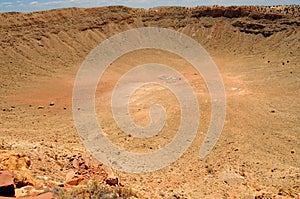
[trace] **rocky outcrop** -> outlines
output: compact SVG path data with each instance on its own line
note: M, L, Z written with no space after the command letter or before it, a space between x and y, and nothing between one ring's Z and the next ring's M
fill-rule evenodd
M191 16L196 18L203 17L215 17L238 18L232 25L239 28L241 32L253 34L261 34L265 37L269 37L275 33L286 30L288 29L286 25L290 26L291 25L299 26L300 22L299 15L299 6L288 6L260 7L248 6L236 7L238 6L224 7L217 6L213 7L200 7L193 10ZM275 20L279 21L281 23L274 23Z
M94 160L83 158L82 155L74 155L73 157L69 159L69 161L66 165L67 170L68 168L68 173L66 174L65 181L65 185L68 186L72 186L81 184L83 181L87 181L92 180L90 179L101 181L99 182L106 180L108 176L107 172L104 170L101 164Z
M35 181L29 169L31 162L29 158L25 155L21 153L14 151L1 150L0 153L0 170L8 170L12 172L14 177L14 183L16 186L18 188L29 185L34 185Z
M283 24L288 25L299 25L299 20L300 6L276 6L272 7L262 6L231 6L227 7L221 6L200 6L192 8L180 7L159 7L148 9L137 9L120 6L112 6L96 8L83 9L77 8L59 9L25 14L16 12L4 13L0 14L0 19L3 23L0 23L0 29L10 27L16 30L25 27L39 28L39 35L36 36L36 39L40 40L42 36L47 36L47 32L41 31L50 24L54 25L49 31L56 34L63 30L67 30L78 27L80 31L83 31L95 29L102 29L105 25L113 23L120 24L132 24L139 20L145 23L148 22L159 22L168 20L168 24L164 24L164 26L173 26L172 21L181 24L186 20L190 22L188 24L197 22L197 19L204 17L211 17L216 18L220 17L229 18L244 18L257 21L256 23L267 22L271 23L275 20L282 20ZM80 26L77 26L76 21L80 21ZM63 26L56 26L57 23L65 25Z
M267 24L259 23L251 21L240 19L231 24L235 27L239 28L241 32L243 32L253 34L261 34L265 37L268 37L274 34L275 33L286 30L287 28L283 26L271 24Z
M16 151L6 150L0 150L0 199L3 197L21 197L25 199L48 199L52 198L52 193L43 193L46 192L42 189L36 189L35 186L37 184L31 173L29 169L31 165L30 158L24 154Z

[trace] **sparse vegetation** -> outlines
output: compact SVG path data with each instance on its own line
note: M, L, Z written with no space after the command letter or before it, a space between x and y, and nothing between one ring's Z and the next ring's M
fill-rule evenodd
M54 198L63 199L69 199L78 198L82 199L82 198L86 199L90 198L111 199L115 199L140 198L137 193L134 192L131 188L121 187L122 186L115 187L111 187L107 185L100 183L96 181L91 181L93 182L85 182L83 186L74 187L70 190L64 189L59 187L55 187L53 190Z

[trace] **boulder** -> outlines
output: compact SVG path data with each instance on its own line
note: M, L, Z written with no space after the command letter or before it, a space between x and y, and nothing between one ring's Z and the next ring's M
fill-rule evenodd
M119 183L118 177L110 177L106 179L106 184L110 185L111 186L117 186Z
M67 173L65 181L66 186L67 185L75 186L80 184L83 180L83 177L79 175L76 174L75 171L71 170Z
M12 174L8 171L0 171L0 196L10 197L14 197L15 195L14 185L13 178Z
M24 187L17 189L15 189L15 195L17 198L20 197L29 196L33 196L38 195L44 193L44 189L37 189L36 187L30 186L24 186Z

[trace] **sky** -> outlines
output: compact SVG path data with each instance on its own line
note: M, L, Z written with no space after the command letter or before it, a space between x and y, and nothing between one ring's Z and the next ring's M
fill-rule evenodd
M51 0L0 0L0 12L18 11L19 12L29 12L42 10L46 10L58 8L75 7L84 7L82 8L96 7L112 5L122 5L130 7L149 8L159 6L171 6L169 5L178 6L186 6L209 5L226 5L224 6L233 5L293 5L291 4L299 5L300 0Z

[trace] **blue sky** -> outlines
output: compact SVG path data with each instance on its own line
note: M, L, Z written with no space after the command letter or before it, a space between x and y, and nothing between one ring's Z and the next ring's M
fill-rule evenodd
M160 6L167 6L171 5L184 6L211 5L266 5L286 5L295 4L299 5L300 0L51 0L0 0L0 12L16 11L27 12L52 9L56 8L75 7L95 7L111 5L122 5L132 7L141 7L146 8Z

